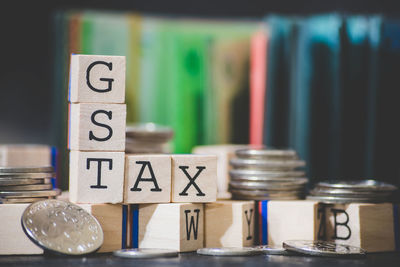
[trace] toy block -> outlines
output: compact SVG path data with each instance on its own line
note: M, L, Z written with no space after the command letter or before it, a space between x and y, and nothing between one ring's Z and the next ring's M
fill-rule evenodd
M265 200L258 203L259 216L259 243L264 245L265 244L276 246L281 246L284 240L317 240L321 239L319 236L321 231L323 219L324 209L315 201L300 200L286 201Z
M74 103L124 103L125 99L125 80L126 64L124 56L82 55L75 54L71 55L70 70L69 97L69 102Z
M121 203L123 200L124 164L124 152L94 152L72 151L70 153L70 165L69 194L71 202L80 203L90 203L94 204L107 203Z
M7 167L7 166L14 167L40 166L52 166L52 159L53 155L51 147L46 145L0 145L0 166Z
M125 159L125 171L124 194L124 203L169 203L171 199L171 156L167 155L149 155L127 155Z
M131 205L132 217L132 247L137 248L155 248L174 249L183 252L193 251L203 247L204 237L204 208L203 204L180 203L166 203L164 204L151 204Z
M122 248L126 248L127 230L127 205L115 204L79 204L80 208L81 207L95 217L100 224L103 231L104 237L104 241L101 247L97 252L111 252Z
M219 202L205 204L205 247L244 247L253 246L255 238L254 235L255 216L256 210L254 201L217 201Z
M231 199L231 193L228 191L230 178L229 172L231 168L229 162L231 158L235 157L235 152L236 150L248 148L248 146L244 145L232 145L230 144L226 145L220 145L198 146L192 149L192 153L197 154L202 154L213 155L217 156L217 198Z
M70 150L95 151L125 151L126 111L126 104L111 104L85 103L83 104L70 104L70 109L69 140L68 144Z
M216 156L210 155L172 155L172 202L193 202L191 203L199 202L203 203L216 201L217 187L216 188L217 168L217 160Z
M349 204L336 204L326 205L325 210L326 227L324 231L327 240L335 241L337 243L351 245L363 248L368 252L377 252L392 251L396 250L396 244L399 240L398 231L399 225L398 212L396 216L397 205L393 205L389 203L376 204L358 203L353 203Z
M33 243L26 235L23 230L21 226L21 217L24 211L30 204L0 204L0 212L1 216L0 225L0 255L7 255L30 254L42 254L43 250Z

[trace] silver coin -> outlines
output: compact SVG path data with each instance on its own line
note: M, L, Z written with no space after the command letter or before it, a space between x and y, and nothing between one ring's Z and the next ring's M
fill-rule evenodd
M0 191L27 191L44 190L48 190L53 188L52 184L39 184L35 185L23 185L5 186L0 186Z
M211 256L250 256L262 254L261 250L259 250L249 247L224 247L220 248L201 248L197 250L197 254Z
M264 171L260 170L244 169L233 169L229 171L229 173L232 178L238 178L257 177L262 178L268 180L266 179L273 178L288 178L305 177L305 172L301 171L280 171L282 172L274 171Z
M38 197L36 198L4 198L6 199L0 198L0 203L5 204L10 204L27 203L32 203L38 201L45 200L49 199L45 197Z
M247 182L262 183L267 184L272 186L275 185L304 185L308 183L308 179L303 177L298 177L290 178L292 177L282 178L276 178L254 177L250 176L248 177L232 177L231 176L230 181L241 182Z
M306 197L307 200L311 200L329 204L336 204L357 203L377 203L388 202L388 199L376 198L363 198L345 197L325 196L310 196L310 195Z
M331 181L321 182L316 185L319 187L324 187L342 189L360 190L360 191L364 190L381 191L393 191L397 190L397 187L393 185L387 183L381 182L374 180L368 180L346 181L337 181L333 180Z
M295 196L297 195L291 196L281 196L277 197L273 196L250 196L246 195L234 194L232 192L232 199L237 200L254 200L258 201L265 200L297 200L304 199L304 195L303 195Z
M254 196L267 196L276 197L283 196L281 197L288 196L295 196L299 195L304 194L304 192L301 188L301 190L292 190L288 191L276 190L252 190L238 189L230 188L229 191L233 194L241 195Z
M20 197L48 197L53 196L51 197L57 196L61 194L61 190L59 189L55 189L51 190L47 190L27 191L0 191L0 197L5 198L11 197L15 198Z
M21 185L27 185L42 184L51 183L51 180L49 179L22 179L24 178L18 179L8 178L6 179L0 179L0 186L4 186Z
M262 245L258 246L256 246L253 248L263 251L261 252L267 255L292 255L291 253L282 247L280 246Z
M304 188L305 183L289 183L269 182L249 181L236 181L232 180L229 182L229 186L235 189L258 190L278 190L282 191L297 190Z
M166 141L170 140L173 136L174 135L174 131L169 127L163 126L153 123L139 123L137 124L133 124L127 125L126 130L126 135L128 138L132 138L144 140L153 140Z
M27 207L22 216L22 227L29 238L37 245L46 250L68 255L81 255L91 253L99 249L103 242L103 231L98 221L90 214L77 205L68 202L57 200L42 200L34 203Z
M352 246L347 245L337 244L333 242L323 241L316 241L296 240L287 241L283 242L283 247L288 250L291 251L303 254L319 256L341 257L346 256L364 256L366 253L366 251L358 247Z
M54 172L54 168L50 166L37 167L33 167L29 166L30 167L0 167L0 173L43 173Z
M126 258L139 258L141 259L146 258L167 257L177 257L178 255L178 251L169 249L144 248L140 248L136 249L134 248L132 249L125 249L114 251L113 254L114 256Z
M236 153L237 157L241 158L252 159L297 159L298 157L296 151L292 150L267 149L263 149L241 149L236 151Z
M47 172L49 173L0 173L0 180L3 179L9 178L18 179L24 179L31 178L29 179L47 178L52 178L56 176L56 174L52 172Z
M230 160L230 164L235 168L247 169L266 170L291 170L296 168L305 166L305 162L300 160L290 160L272 161L266 160L250 159L246 159L234 158Z

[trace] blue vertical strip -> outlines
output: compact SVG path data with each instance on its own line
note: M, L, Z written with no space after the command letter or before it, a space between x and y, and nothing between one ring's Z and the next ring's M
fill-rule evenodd
M121 248L123 249L127 248L127 229L128 207L127 205L122 205L122 241Z
M55 173L56 173L56 177L53 177L51 180L53 188L57 187L57 179L56 181L57 175L57 148L53 146L52 148L51 146L51 164L54 169Z
M268 200L265 200L260 202L261 208L261 215L260 213L261 219L261 238L262 244L260 245L267 245L268 243L268 204Z
M139 235L139 205L135 204L136 205L132 205L132 247L134 248L138 248L139 238L138 233Z
M394 232L395 244L395 248L397 251L400 250L400 245L399 220L399 211L398 204L393 204L393 214Z

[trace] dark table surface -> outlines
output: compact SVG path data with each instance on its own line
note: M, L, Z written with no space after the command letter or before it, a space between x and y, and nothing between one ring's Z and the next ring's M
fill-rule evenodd
M362 266L376 266L380 267L389 266L400 266L400 253L382 253L370 254L363 258L354 259L338 258L309 257L301 256L280 256L274 255L264 256L238 257L223 257L201 256L194 253L181 253L177 258L141 259L127 259L114 257L111 253L93 255L84 257L50 256L0 256L0 266L54 266L58 267L71 266L154 266L191 266L189 267L204 266L208 267L217 266L227 266L231 267L238 266L315 266L331 267L349 266L353 267Z

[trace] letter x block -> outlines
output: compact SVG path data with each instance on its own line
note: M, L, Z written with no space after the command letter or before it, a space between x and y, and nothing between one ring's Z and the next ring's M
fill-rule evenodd
M217 189L216 180L217 182L217 160L216 156L208 155L172 155L172 202L199 202L203 203L216 201Z
M131 205L132 219L132 247L137 248L155 248L174 249L182 252L193 251L203 247L204 235L204 208L203 204L178 203L169 203L167 204L153 204Z
M126 155L125 170L124 197L124 203L169 203L171 198L171 156L167 155L149 155Z
M255 214L256 212L254 201L217 201L219 202L205 204L205 247L245 247L254 245Z
M281 246L285 240L316 240L321 239L320 235L323 227L322 221L323 223L324 209L317 202L304 200L284 201L265 200L258 203L259 217L259 238L260 244L266 244L278 246Z
M125 151L126 108L125 104L82 103L84 104L70 104L69 131L69 149L72 150L95 151Z
M392 251L396 250L396 244L395 239L399 240L399 226L397 205L393 205L389 203L375 204L370 204L353 203L349 204L344 204L326 205L326 227L324 230L327 240L333 240L337 243L351 245L360 247L364 249L368 252L375 252Z
M125 79L126 65L124 56L110 56L88 55L71 55L69 94L69 102L74 103L124 103L125 99Z
M71 202L80 203L121 203L123 199L124 167L124 152L94 152L72 151L70 153L70 170L69 189Z

